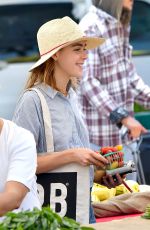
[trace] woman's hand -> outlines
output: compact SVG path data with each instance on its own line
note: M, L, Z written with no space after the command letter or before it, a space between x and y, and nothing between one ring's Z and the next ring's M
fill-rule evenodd
M74 150L73 148L73 153L74 153L73 157L74 157L76 163L78 163L83 166L94 165L103 169L105 169L106 165L108 164L108 160L106 159L101 155L97 153L90 149L86 148L75 148Z

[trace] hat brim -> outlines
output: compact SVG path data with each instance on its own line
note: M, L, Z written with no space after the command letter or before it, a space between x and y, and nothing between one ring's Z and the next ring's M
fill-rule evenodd
M57 52L61 49L73 43L81 41L85 41L86 43L86 49L88 50L93 49L99 46L105 42L105 39L104 38L92 37L85 37L87 36L80 38L73 41L69 42L64 45L60 45L59 47L56 47L56 49L54 49L46 54L42 56L41 57L29 70L30 73L33 69L35 69L36 68L42 64L50 58Z

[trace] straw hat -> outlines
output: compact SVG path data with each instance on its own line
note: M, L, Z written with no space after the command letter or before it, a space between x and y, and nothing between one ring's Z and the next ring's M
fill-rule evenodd
M82 41L86 41L87 46L86 47L87 49L91 49L95 48L104 42L105 40L104 38L94 37L86 37L79 27L79 25L70 18L66 16L66 17L61 18L52 20L42 25L38 31L37 36L38 45L40 54L40 59L31 67L30 71L37 67L43 63L55 54L58 50L75 42Z

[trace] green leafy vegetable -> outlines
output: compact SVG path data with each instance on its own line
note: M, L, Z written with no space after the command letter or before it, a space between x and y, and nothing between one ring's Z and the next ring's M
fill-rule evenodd
M142 218L149 219L150 219L150 206L149 204L146 208L145 212L142 216Z
M22 211L18 213L10 212L6 213L6 218L4 218L3 222L0 223L0 230L10 230L8 229L15 230L64 230L93 230L93 228L85 227L80 226L80 224L74 220L70 218L64 217L62 218L48 207L44 207L40 210L36 208L35 207L33 211Z

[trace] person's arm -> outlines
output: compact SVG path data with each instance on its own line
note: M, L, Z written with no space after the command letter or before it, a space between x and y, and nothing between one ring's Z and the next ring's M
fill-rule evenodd
M127 110L122 107L118 107L118 108L110 113L110 119L112 122L113 123L117 125L119 129L120 128L121 128L123 124L126 127L129 132L129 134L131 138L138 138L142 133L146 133L147 131L135 118L130 116Z
M144 83L141 76L139 76L136 69L134 64L132 60L132 52L133 48L132 47L129 43L129 41L130 27L124 27L124 36L125 34L124 43L124 54L127 59L128 59L128 63L130 71L128 78L128 80L130 83L131 89L132 87L132 92L136 102L141 105L145 107L146 108L150 109L150 87Z
M121 184L124 177L123 178L118 174L116 174L116 181L114 181L112 176L110 175L106 175L105 171L106 165L108 162L103 156L89 149L80 148L74 149L71 149L60 152L58 152L54 154L47 154L43 156L38 156L38 161L37 174L47 172L51 170L55 169L67 164L72 163L77 163L83 166L94 165L102 169L100 175L98 174L96 179L95 177L95 182L100 183L102 183L109 188L112 188L117 186Z
M5 186L5 187L4 191L0 193L0 216L2 216L8 212L9 211L11 211L15 209L18 209L22 201L29 190L24 184L14 181L8 181Z
M132 48L130 44L129 43L129 37L130 27L125 27L124 30L124 56L128 59L128 63L130 71L128 77L127 75L127 79L129 83L129 87L131 88L132 92L132 96L134 99L134 101L144 106L145 107L150 108L150 89L137 74L135 67L132 61ZM147 132L147 131L143 125L128 113L128 111L122 107L118 107L110 113L110 120L114 123L119 127L123 125L128 129L130 137L134 139L134 138L138 138L141 134Z
M136 102L141 105L148 109L150 109L150 87L144 83L144 82L140 76L136 73L136 70L131 78L131 85L135 100L135 102Z
M122 119L121 123L129 130L129 136L134 139L134 138L138 138L141 134L146 133L148 130L138 121L132 117L130 116L127 117L123 119Z
M8 149L6 154L8 155L8 166L7 170L6 181L4 185L4 189L0 194L0 215L2 215L8 211L19 208L19 207L23 201L26 202L25 197L28 192L33 189L33 185L35 184L35 175L37 164L37 160L36 147L33 135L28 131L20 127L19 127L12 123L9 123L14 125L10 125L10 134L8 139L6 143ZM36 206L35 201L32 206L32 202L31 204L25 203L22 205L29 205L32 209L35 204Z
M39 155L37 159L37 173L42 173L50 171L60 167L67 164L71 163L75 163L79 164L83 166L95 165L101 168L105 168L105 166L108 162L104 157L90 149L86 148L74 148L66 150L60 152L50 153L51 154L46 153L43 155Z

